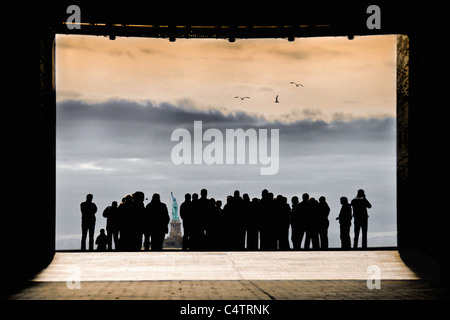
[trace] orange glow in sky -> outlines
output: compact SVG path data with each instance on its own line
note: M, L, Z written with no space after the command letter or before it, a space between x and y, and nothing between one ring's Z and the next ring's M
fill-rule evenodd
M58 100L74 99L92 102L99 102L111 99L125 99L139 101L151 100L154 105L164 102L202 109L216 109L224 112L245 111L252 114L259 114L271 119L291 121L307 118L327 120L395 116L396 35L357 37L352 40L342 37L304 38L289 42L284 39L237 40L233 43L219 39L178 39L174 43L165 39L131 38L118 37L113 42L106 37L86 36L70 36L58 35L56 43L57 49L56 61ZM234 96L247 96L251 98L243 101ZM292 82L301 83L304 87L296 87ZM273 103L278 94L280 103Z

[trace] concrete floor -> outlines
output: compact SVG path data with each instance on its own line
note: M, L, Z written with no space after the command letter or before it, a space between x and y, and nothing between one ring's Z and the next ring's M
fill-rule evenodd
M383 299L416 300L443 299L442 291L417 275L404 264L396 250L386 251L374 251L234 252L104 252L71 253L57 252L52 263L32 280L29 286L9 298L15 300L161 300L328 300Z

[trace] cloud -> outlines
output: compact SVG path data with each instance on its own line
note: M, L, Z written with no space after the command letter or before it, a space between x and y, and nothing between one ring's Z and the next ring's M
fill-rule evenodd
M348 121L339 119L328 122L320 119L321 111L304 109L301 113L315 118L287 122L279 120L269 121L262 115L252 115L242 111L227 113L220 109L203 110L197 109L190 104L182 103L178 105L167 103L155 104L150 101L142 103L125 100L110 100L106 102L93 104L74 100L58 102L57 111L57 127L58 144L61 159L69 160L76 156L84 156L83 164L78 164L79 168L92 170L97 167L85 167L86 163L93 164L98 157L119 158L150 158L170 160L170 150L176 144L169 139L176 128L183 128L193 133L193 121L202 121L204 131L210 128L219 129L223 134L228 129L278 129L280 133L280 155L281 159L302 154L314 155L341 154L392 154L395 150L395 119L391 117L366 119L350 117Z
M84 163L64 164L60 164L59 167L63 169L73 170L80 171L102 171L109 172L114 171L114 169L100 166L97 164L93 162L86 162L88 163Z
M111 100L101 103L89 103L73 100L68 100L57 103L57 146L61 169L105 172L127 165L116 162L111 164L111 159L152 159L153 161L170 162L171 150L177 144L171 140L172 132L180 127L193 133L194 121L202 121L203 132L211 128L218 129L225 136L226 129L278 129L280 134L279 141L280 161L286 163L292 158L310 156L361 155L375 157L385 155L390 157L395 155L395 117L375 118L356 118L350 115L348 120L337 119L329 122L320 119L321 111L304 109L298 112L315 118L285 121L279 120L269 121L262 115L252 115L242 111L236 112L226 112L221 109L201 110L195 108L193 104L183 102L178 105L167 103L155 104L150 101L140 103L127 100ZM99 163L99 159L108 159L109 164ZM209 144L205 141L203 146ZM152 166L158 165L152 162Z
M335 113L332 121L325 121L321 110L308 108L294 110L290 113L282 115L279 120L269 120L263 115L251 114L244 111L229 111L225 108L204 110L196 108L194 102L185 100L181 101L176 105L169 103L156 104L149 100L142 102L127 100L117 100L113 99L99 103L88 103L77 100L66 100L58 103L57 111L58 121L63 125L82 122L99 121L105 123L111 122L124 125L128 123L142 123L150 125L179 126L188 125L196 121L202 121L206 124L219 126L219 129L226 128L231 125L235 127L279 128L288 132L296 131L310 133L317 133L334 135L355 130L372 135L382 136L395 119L389 116L368 118L358 118L348 113Z
M227 129L267 129L270 137L270 129L279 129L279 152L280 168L278 176L288 180L292 175L290 171L302 172L299 176L308 176L312 179L327 175L333 178L336 174L351 180L353 176L352 168L357 168L355 172L367 172L360 165L370 163L371 172L377 172L386 168L385 164L390 167L395 163L395 119L391 117L328 121L307 119L289 122L277 121L269 121L262 116L248 114L244 112L232 112L226 113L221 110L199 110L188 104L178 105L163 103L156 105L150 101L142 103L125 100L112 100L102 103L91 104L80 101L70 100L57 103L57 131L58 169L68 175L77 172L99 177L109 176L113 174L146 177L151 178L147 172L151 167L152 179L157 176L166 177L168 171L181 179L188 179L192 175L199 179L204 175L208 180L213 174L223 180L234 176L236 180L248 173L258 176L261 165L248 167L240 166L201 165L188 168L183 166L179 167L172 163L171 152L177 142L170 140L174 130L181 128L188 130L193 137L194 121L202 121L202 131L212 128L220 130L224 137ZM320 114L320 110L305 112L311 114ZM203 148L210 143L204 140Z

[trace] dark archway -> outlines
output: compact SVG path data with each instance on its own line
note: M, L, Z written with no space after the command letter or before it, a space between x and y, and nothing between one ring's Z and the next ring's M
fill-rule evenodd
M442 112L445 91L443 82L445 57L440 47L442 27L446 21L440 8L421 6L416 3L376 1L382 12L382 29L369 29L367 25L369 1L353 1L345 5L329 1L298 1L294 7L290 4L254 7L248 4L225 2L219 11L216 7L198 7L193 2L162 1L158 4L119 2L97 6L91 3L80 3L82 22L86 23L82 28L69 30L65 24L69 15L65 12L71 2L21 5L10 2L5 9L7 22L5 55L3 60L7 70L3 72L6 100L3 110L3 163L6 191L2 192L3 220L1 224L2 288L7 291L52 261L55 250L55 135L54 39L56 33L81 33L114 37L122 36L161 37L169 39L195 37L227 38L231 41L237 38L285 38L291 40L296 37L343 36L382 34L403 34L409 36L399 43L399 56L406 57L405 39L409 39L409 61L398 70L397 130L398 134L397 189L398 248L406 264L413 264L424 256L436 265L441 281L447 281L449 268L449 241L445 234L449 220L445 200L447 196L445 185L449 177L445 148L449 132L447 121ZM408 82L404 81L405 67L409 67Z

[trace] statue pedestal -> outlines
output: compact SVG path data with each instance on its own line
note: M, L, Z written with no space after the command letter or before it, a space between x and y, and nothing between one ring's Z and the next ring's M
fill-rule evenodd
M163 247L166 248L180 248L181 250L182 245L182 241L181 224L180 220L171 220L170 225L170 230L169 237L167 237L164 241Z

